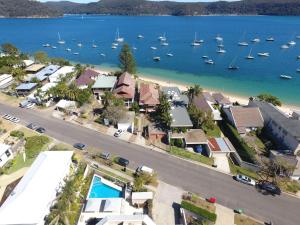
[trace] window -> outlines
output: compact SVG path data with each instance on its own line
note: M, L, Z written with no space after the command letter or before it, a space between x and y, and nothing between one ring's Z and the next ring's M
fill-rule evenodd
M11 154L8 149L7 151L5 151L6 156L9 157Z

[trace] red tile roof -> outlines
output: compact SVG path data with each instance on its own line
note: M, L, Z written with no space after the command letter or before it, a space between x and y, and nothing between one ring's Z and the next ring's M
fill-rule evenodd
M97 71L91 69L87 69L79 76L80 77L76 79L76 82L77 86L88 85L92 84L94 81L95 80L91 78L94 78L100 75Z
M147 105L154 106L159 104L159 95L158 88L157 90L153 84L146 84L142 83L140 87L140 97L139 104L142 105Z
M130 76L132 75L126 72L120 76L115 89L113 92L118 96L123 98L130 99L134 98L135 94L135 80Z

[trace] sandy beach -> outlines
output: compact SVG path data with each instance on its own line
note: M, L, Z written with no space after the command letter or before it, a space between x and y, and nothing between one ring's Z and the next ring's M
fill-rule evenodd
M188 88L188 86L179 82L171 82L161 79L150 77L144 74L138 74L140 80L142 81L154 83L161 86L174 86L178 87L181 91L186 91ZM222 92L225 96L229 98L232 102L237 102L242 105L246 105L248 104L249 98L242 96L234 95L229 93L223 92ZM286 114L291 115L293 111L300 111L300 106L296 106L284 104L282 106L278 108ZM105 70L97 68L94 70L96 70L100 73L105 74L110 73L115 71L113 70ZM203 90L207 92L213 93L214 92L219 92L218 90L214 90L206 89L204 86Z

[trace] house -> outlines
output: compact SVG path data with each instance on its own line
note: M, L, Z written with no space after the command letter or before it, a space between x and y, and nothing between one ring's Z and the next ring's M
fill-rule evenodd
M212 96L217 104L223 107L226 106L231 106L232 104L233 103L229 100L230 99L226 97L221 93L213 93Z
M132 192L131 201L132 205L137 205L139 207L143 207L146 203L147 200L152 200L153 198L153 192Z
M78 87L78 88L83 89L87 88L88 86L93 84L97 78L99 75L100 77L100 73L92 69L88 68L77 78L75 82Z
M159 92L157 88L152 84L146 84L142 83L140 86L139 105L141 106L141 110L139 111L143 111L150 112L155 111L155 107L160 103L159 98Z
M162 91L168 98L169 103L170 101L171 107L170 114L172 118L171 124L171 128L178 128L189 129L193 127L193 125L191 121L186 107L187 107L189 101L187 96L186 95L182 95L180 91L177 87L162 87Z
M2 144L0 142L0 168L4 166L7 162L13 158L13 156L12 152L11 147L10 145Z
M255 130L258 128L263 128L264 124L264 120L259 108L257 107L248 107L236 106L232 106L227 108L223 108L224 113L226 114L227 118L232 125L236 128L239 134L244 135L253 130Z
M179 139L183 140L183 147L187 149L195 150L196 152L201 153L206 149L208 144L208 140L203 130L199 129L192 129L185 132L174 132L170 134L169 135L170 140L169 141L172 139Z
M101 96L105 95L104 94L104 92L108 91L111 92L113 89L116 83L117 79L117 77L113 76L105 75L101 75L97 77L94 84L93 83L92 90L94 95L97 100L101 100Z
M51 75L48 78L50 83L56 83L60 82L61 78L65 77L66 75L74 72L75 71L75 67L71 66L63 66Z
M56 86L58 84L56 83L47 83L40 88L39 88L29 95L28 95L27 99L31 102L38 104L41 104L46 103L46 106L50 104L49 100L51 100L51 96L47 95L47 91L52 88Z
M44 68L46 66L43 64L31 64L31 65L25 68L25 71L28 73L32 73L30 74L35 73L36 73Z
M118 121L117 125L117 129L119 129L130 132L131 133L135 132L134 131L134 127L135 113L132 111L128 111L126 112L124 117Z
M38 72L34 74L29 75L26 79L26 80L30 82L33 79L37 79L39 81L43 82L47 81L48 77L58 70L60 67L61 66L53 65L49 65Z
M163 141L163 139L167 137L167 133L164 131L162 129L158 124L150 124L149 126L148 124L146 131L146 135L148 138L148 139L150 142Z
M125 72L120 76L116 85L113 91L114 94L118 97L122 98L125 102L125 106L130 107L132 104L134 100L135 94L135 81L132 77L132 75L127 72Z
M200 110L206 113L211 113L215 121L219 121L222 120L221 114L219 110L214 108L214 101L210 101L213 100L212 98L210 99L204 96L206 95L202 94L193 98L193 104ZM207 100L208 99L210 100Z
M3 74L1 75L0 76L0 89L4 89L8 87L12 84L14 80L12 75L10 74Z
M34 61L32 60L23 60L23 63L25 67L28 67L34 64Z
M300 150L300 120L294 119L287 116L277 108L271 104L266 102L253 99L254 100L250 100L248 106L251 107L259 107L260 110L264 119L264 126L267 132L277 144L280 148L289 150L295 154Z
M63 112L69 114L75 114L79 113L77 111L76 102L74 101L64 100L66 99L62 99L55 105L55 109L58 111Z
M30 94L37 86L37 83L21 83L20 85L15 88L16 92L18 96L26 96Z
M2 205L0 209L0 225L40 225L44 224L44 217L49 214L52 205L57 197L58 190L60 190L64 184L64 179L68 176L72 160L73 151L46 151L41 153L40 153L32 165Z
M210 157L214 157L217 155L224 155L229 156L230 153L235 152L235 149L231 143L228 138L210 138L208 141L208 156Z

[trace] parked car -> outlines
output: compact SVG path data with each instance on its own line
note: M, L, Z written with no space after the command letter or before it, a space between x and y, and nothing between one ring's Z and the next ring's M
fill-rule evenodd
M274 195L277 195L275 194L280 195L281 193L281 189L277 186L274 184L270 182L265 181L265 182L258 183L257 187L258 185L258 189L259 188L262 190L264 190Z
M140 173L140 172L144 173L153 174L154 172L155 171L151 168L143 165L141 166L140 166L136 169L136 173Z
M256 184L255 180L252 179L244 175L238 174L237 174L235 178L236 180L242 183L247 184L253 186L257 185Z
M7 120L9 120L14 117L8 114L5 114L4 116L3 114L3 118Z
M85 144L81 143L76 143L72 146L75 148L80 150L84 150L86 146Z
M100 154L100 158L107 160L110 158L110 153L108 152L104 152Z
M46 131L46 129L42 127L40 127L35 130L40 133L45 133Z
M34 130L36 130L39 126L38 125L34 123L29 123L31 124L27 125L27 128Z
M36 104L31 102L29 103L24 107L27 109L33 108Z
M20 121L20 119L16 117L14 117L9 120L14 123L19 123Z
M120 137L124 132L124 130L120 129L118 129L114 134L115 137Z
M124 158L120 157L117 161L118 164L122 166L127 167L129 164L129 160L128 160Z

